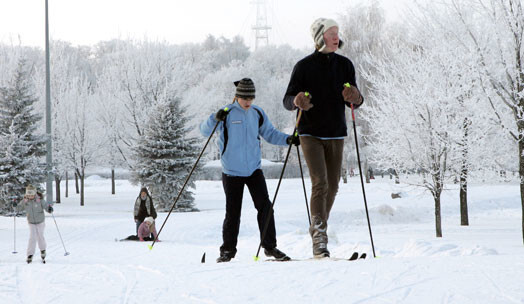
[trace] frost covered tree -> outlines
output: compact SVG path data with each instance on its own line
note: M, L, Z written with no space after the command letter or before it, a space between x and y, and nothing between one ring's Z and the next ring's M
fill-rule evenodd
M64 96L67 102L61 105L67 115L63 116L65 129L69 131L64 136L62 149L65 150L64 156L70 167L74 168L75 172L80 180L80 205L83 207L85 202L84 193L85 169L90 165L96 163L103 149L106 144L107 140L99 135L103 133L103 127L98 122L95 117L96 112L94 108L96 97L93 87L86 77L79 76L71 80L67 96Z
M473 0L463 3L453 0L452 4L456 15L462 22L462 30L467 36L467 41L473 48L473 53L479 58L478 69L483 86L490 101L495 119L500 120L500 126L506 130L518 145L520 187L522 211L522 234L524 243L524 94L524 15L523 0ZM511 126L505 125L502 118L508 110L514 120Z
M38 98L34 94L28 66L21 60L8 86L0 89L0 213L7 210L14 199L19 200L24 194L25 188L29 183L37 187L46 179L45 165L42 161L42 157L45 153L45 147L46 137L37 133L37 124L42 118L34 112L34 105Z
M355 5L349 8L339 17L340 25L339 34L341 39L345 44L338 52L347 57L352 61L355 66L358 86L361 93L365 98L365 107L374 107L375 101L369 93L372 89L372 84L360 75L362 70L372 74L374 66L364 59L371 54L375 58L380 58L385 52L385 48L389 45L384 41L390 41L396 34L396 25L390 23L386 24L385 12L381 7L379 1L374 0L364 4ZM353 135L351 131L349 136L344 145L345 151L343 160L342 177L346 183L350 167L354 169L357 165ZM367 147L366 137L358 138L361 152L361 159L364 173L366 178L366 182L370 182L368 156L369 152ZM356 121L358 129L357 135L368 134L373 125L364 120L359 119ZM348 126L351 126L351 109L346 107L346 114Z
M138 138L133 153L135 165L132 170L132 181L136 183L149 188L159 211L168 211L172 206L175 199L196 159L199 149L196 138L187 137L190 129L187 125L188 120L178 98L174 96L169 96L154 105L149 118L144 127L142 136ZM194 181L190 180L175 207L175 211L195 211L193 193L187 188L194 187Z
M433 195L435 206L436 237L442 237L440 198L446 181L452 173L453 164L458 148L455 137L462 133L463 119L459 114L457 99L463 94L464 88L460 82L451 81L456 74L456 68L449 59L453 51L442 47L423 48L418 46L411 48L399 48L386 59L373 61L374 67L377 73L367 73L363 75L375 88L372 94L377 102L376 107L363 108L363 113L374 126L369 138L373 159L384 168L393 167L398 173L406 173L421 170L428 173L431 178L415 183L429 190Z

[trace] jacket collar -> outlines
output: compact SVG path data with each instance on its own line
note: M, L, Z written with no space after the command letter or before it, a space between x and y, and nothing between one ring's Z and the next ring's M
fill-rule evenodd
M324 53L320 52L317 50L316 49L313 55L314 55L314 57L322 63L327 63L331 62L335 55L335 52L328 53Z

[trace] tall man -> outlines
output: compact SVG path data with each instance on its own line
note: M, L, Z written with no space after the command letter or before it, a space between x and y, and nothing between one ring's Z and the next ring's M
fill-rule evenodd
M309 231L312 238L313 248L313 256L318 257L329 257L327 230L327 222L338 188L342 163L344 138L347 134L345 111L345 106L350 107L352 103L356 109L363 103L363 98L358 89L355 77L355 69L352 62L347 58L335 53L343 44L338 35L339 26L333 19L319 18L311 25L311 32L316 49L314 53L300 60L295 66L283 101L284 107L288 110L299 109L303 111L298 130L300 137L300 142L309 170L312 184L311 205L312 222Z

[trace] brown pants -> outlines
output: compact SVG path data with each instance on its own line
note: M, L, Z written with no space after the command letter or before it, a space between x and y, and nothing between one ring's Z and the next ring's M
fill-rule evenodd
M312 190L310 202L311 216L319 216L326 224L336 196L341 173L341 169L343 154L344 139L339 139L323 140L310 136L300 136L300 144L309 169L310 176L312 184Z

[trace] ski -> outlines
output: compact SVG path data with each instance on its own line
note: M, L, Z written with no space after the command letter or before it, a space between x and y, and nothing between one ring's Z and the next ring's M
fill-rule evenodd
M351 256L350 258L346 258L328 257L311 258L303 259L295 259L285 260L269 259L264 260L266 261L276 262L297 261L319 261L323 260L338 261L354 261L362 259L366 259L367 255L366 253L362 253L354 252Z

